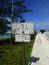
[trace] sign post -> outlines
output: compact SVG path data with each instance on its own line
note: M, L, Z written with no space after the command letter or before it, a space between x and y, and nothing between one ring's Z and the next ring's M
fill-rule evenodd
M25 55L25 42L22 42L22 48L23 46L22 51L22 55L23 65L27 65L25 63L25 58L26 60Z
M22 57L23 61L23 65L27 65L25 63L25 42L30 42L30 34L34 34L34 24L32 23L12 23L12 34L15 34L15 42L22 42L22 55L23 59Z

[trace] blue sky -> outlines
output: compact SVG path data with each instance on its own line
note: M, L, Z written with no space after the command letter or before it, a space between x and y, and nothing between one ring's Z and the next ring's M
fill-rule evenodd
M24 19L28 22L34 22L35 24L35 29L38 30L42 29L49 30L49 0L25 0L25 4L29 10L30 9L34 11L33 12L27 13L25 13L23 17L24 17Z
M29 10L33 10L33 12L25 13L24 14L23 19L24 17L25 21L30 22L34 22L35 26L35 29L38 31L42 29L49 30L49 0L24 0L24 4ZM8 0L11 1L13 0ZM14 0L14 1L15 1L16 0ZM10 19L9 18L9 20L10 20Z

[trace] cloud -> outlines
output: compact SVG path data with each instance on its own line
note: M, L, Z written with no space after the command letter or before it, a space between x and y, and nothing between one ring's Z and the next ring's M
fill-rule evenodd
M11 22L11 19L9 18L5 18L10 22Z

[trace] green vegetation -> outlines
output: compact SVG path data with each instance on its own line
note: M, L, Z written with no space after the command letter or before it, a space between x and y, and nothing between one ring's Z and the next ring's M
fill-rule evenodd
M0 37L0 41L3 41L8 39L6 38L1 38ZM11 38L9 37L7 38L9 39Z
M42 30L39 31L42 33L44 33L46 31L42 29Z
M24 43L15 43L11 45L6 43L6 41L3 45L3 42L0 46L0 65L22 65L22 47L23 49L22 44ZM26 56L25 54L26 58L26 65L28 65L28 64L30 57L33 45L34 41L34 38L32 38L30 43L25 43L25 50ZM3 40L3 39L2 38L2 40Z

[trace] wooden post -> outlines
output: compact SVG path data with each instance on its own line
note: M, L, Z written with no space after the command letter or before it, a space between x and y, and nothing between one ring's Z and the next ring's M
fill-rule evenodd
M13 23L13 0L12 1L12 22L10 23ZM12 43L13 35L11 32L11 46L13 42Z
M22 65L25 65L25 42L23 42L22 45L22 61L23 59Z

